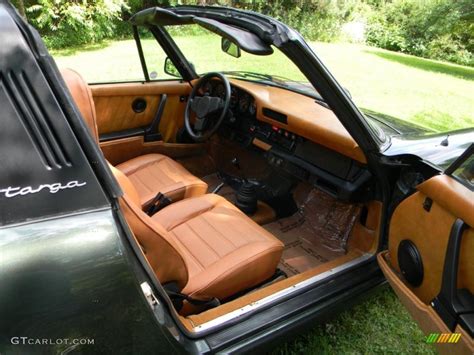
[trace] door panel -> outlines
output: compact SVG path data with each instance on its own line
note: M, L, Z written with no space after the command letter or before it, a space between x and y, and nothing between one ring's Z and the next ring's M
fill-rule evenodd
M452 333L431 306L424 303L409 289L405 283L400 280L400 276L390 267L389 252L383 252L377 255L378 262L384 275L404 306L426 335L434 333L447 334ZM471 355L474 351L474 341L465 330L458 326L453 333L462 333L458 343L454 344L446 343L437 343L438 349L441 353L446 353L464 355Z
M386 277L404 305L426 334L433 333L450 333L455 331L456 317L450 319L446 314L466 314L471 312L471 307L464 307L462 312L454 311L444 307L445 303L439 302L443 281L446 286L445 261L454 225L458 225L462 221L466 224L466 228L462 229L457 277L457 287L453 292L459 296L459 289L464 289L474 296L474 192L448 175L438 175L417 186L417 191L399 204L392 215L389 228L388 251L378 254L378 262ZM472 338L466 331L466 336L457 344L440 345L440 350L472 354L474 350ZM410 281L410 270L423 270L423 277L418 281ZM407 239L413 247L409 253L402 251ZM405 259L405 266L400 267L400 255ZM447 277L454 282L456 276ZM406 264L407 256L412 265ZM458 323L456 332L460 332ZM413 261L422 259L417 264Z
M189 84L176 81L159 81L161 82L141 83L131 83L109 84L91 85L91 88L96 109L97 123L99 134L114 133L122 131L146 126L150 125L156 114L160 100L162 93L167 95L166 105L160 123L159 129L165 142L173 142L177 132L184 124L184 111L186 103L182 98L190 94L191 88ZM141 112L135 112L132 107L133 102L137 99L144 99L147 104L145 109Z
M462 240L458 284L459 288L467 288L474 294L474 231L472 227L474 223L474 193L453 179L445 175L441 175L432 178L417 187L418 191L403 201L396 209L390 223L389 244L390 265L400 274L400 268L398 262L398 249L401 241L407 239L413 242L421 255L424 272L424 279L419 287L408 286L423 303L428 303L436 297L440 291L445 256L451 228L457 218L463 219L470 227L464 233ZM427 197L433 201L429 212L425 209L424 205Z

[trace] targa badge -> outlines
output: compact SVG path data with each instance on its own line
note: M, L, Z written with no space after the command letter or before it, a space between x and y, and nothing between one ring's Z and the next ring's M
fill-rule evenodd
M31 186L19 187L14 187L10 186L6 188L0 189L0 194L4 194L5 198L12 198L18 196L24 196L30 194L35 194L45 190L50 193L54 194L62 190L75 188L84 186L87 182L79 182L75 180L69 182L65 184L58 183L46 184L42 184L35 188Z

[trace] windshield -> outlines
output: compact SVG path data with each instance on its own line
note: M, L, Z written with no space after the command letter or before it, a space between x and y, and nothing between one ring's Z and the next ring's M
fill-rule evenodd
M202 74L215 71L223 73L230 77L259 82L282 87L319 98L319 95L294 63L285 56L281 51L274 47L272 54L265 56L255 55L242 51L239 58L232 57L221 50L221 36L215 34L197 25L184 25L180 26L171 26L166 28L188 61L190 61L198 74Z
M474 69L467 67L415 57L375 48L360 44L307 42L339 82L349 93L352 99L366 116L370 125L381 141L385 141L382 130L390 135L399 134L431 134L469 128L474 128ZM232 57L221 50L221 37L197 25L169 26L169 32L186 57L194 66L197 73L201 74L212 71L220 71L230 76L279 86L321 99L317 92L293 62L274 46L274 53L267 56L257 56L242 51L239 58Z

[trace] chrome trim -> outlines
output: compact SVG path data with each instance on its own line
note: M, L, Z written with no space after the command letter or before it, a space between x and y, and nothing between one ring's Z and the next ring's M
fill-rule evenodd
M194 330L196 334L212 329L225 323L247 314L250 312L257 310L277 300L295 293L308 286L350 268L355 265L367 260L374 255L369 254L365 254L346 263L341 265L296 284L250 304L238 309L195 327Z

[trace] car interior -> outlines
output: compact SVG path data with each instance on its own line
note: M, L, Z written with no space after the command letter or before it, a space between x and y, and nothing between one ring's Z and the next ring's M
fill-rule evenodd
M381 220L382 202L370 198L371 180L363 153L329 108L317 104L309 97L279 88L233 79L229 80L231 93L229 111L218 130L206 140L194 142L184 131L186 103L192 89L188 82L165 82L88 85L76 71L64 69L62 75L77 106L124 192L120 203L126 219L149 264L172 300L183 324L191 331L206 329L222 317L280 292L291 292L292 287L312 280L358 260L364 260L376 251ZM148 141L146 133L123 138L119 132L152 125L156 111L162 115L158 126L159 139ZM195 83L193 90L218 96L224 89L224 82L212 75L200 85ZM136 111L136 100L146 101L146 108Z
M63 319L80 324L119 292L119 299L99 319L118 309L133 314L131 320L140 334L153 334L157 328L177 340L193 339L194 350L246 350L290 333L313 321L328 319L339 307L355 302L386 279L424 333L460 339L457 353L473 354L474 314L474 184L474 143L468 130L412 139L410 150L390 150L403 133L386 136L389 147L378 145L380 153L363 139L380 137L376 127L339 105L352 104L348 96L300 39L269 45L263 34L297 35L277 21L241 11L210 7L178 7L172 11L158 8L145 9L132 23L143 76L122 83L112 76L107 83L88 83L77 69L58 69L35 33L10 21L5 34L12 40L6 51L0 94L4 109L6 180L2 201L7 208L2 217L9 264L8 271L17 265L21 278L7 278L7 317L20 319L11 328L43 324ZM192 62L179 53L183 48L171 39L165 25L197 23L217 34L218 41L196 35L190 41L201 58ZM147 71L137 26L147 27L152 33L145 43L162 46ZM326 75L302 75L318 83L313 85L288 71L287 64L302 70L309 67ZM286 60L283 72L266 64L279 49ZM444 159L442 165L417 151L420 145ZM155 65L162 65L170 77L158 78ZM103 77L118 70L102 67L94 71ZM236 66L226 54L238 59L240 54L249 61ZM125 53L118 67L126 73L129 58ZM55 319L44 317L52 308L61 310ZM26 257L16 257L25 244L29 253ZM296 56L315 61L305 67ZM9 302L20 294L28 295L16 303ZM49 293L50 280L60 281ZM214 53L202 48L211 42ZM31 239L42 248L31 248ZM225 58L212 61L223 51ZM112 267L111 254L119 267ZM7 200L20 195L24 200ZM70 255L71 246L78 250Z

